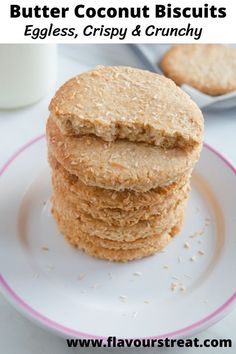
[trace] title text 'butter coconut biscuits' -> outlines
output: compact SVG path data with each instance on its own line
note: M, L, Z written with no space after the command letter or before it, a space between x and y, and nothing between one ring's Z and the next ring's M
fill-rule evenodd
M213 96L220 95L236 90L236 48L232 48L218 44L189 44L185 45L177 45L170 48L164 55L160 64L161 68L165 75L175 81L179 85L187 84L197 89L202 92Z
M203 118L200 110L190 97L177 87L174 82L162 76L147 71L126 67L108 67L100 66L95 69L77 76L65 83L57 92L52 100L49 108L52 118L58 126L63 134L70 135L87 135L91 134L99 137L106 141L113 141L119 139L124 139L137 142L143 142L167 148L190 148L202 142L203 128Z
M187 173L194 165L199 157L201 145L197 146L191 151L185 151L181 149L163 149L159 147L143 143L137 143L124 140L117 140L114 142L106 142L100 138L93 136L64 136L50 117L47 124L47 137L49 148L55 157L71 174L75 174L85 185L117 190L121 190L129 189L144 192L156 187L170 183Z

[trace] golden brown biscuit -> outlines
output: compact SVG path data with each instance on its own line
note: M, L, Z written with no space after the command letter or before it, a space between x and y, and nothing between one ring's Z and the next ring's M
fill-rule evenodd
M185 148L201 144L203 132L203 118L201 112L197 106L190 98L170 80L157 74L142 70L129 67L122 67L101 66L77 76L65 83L57 92L50 104L49 108L51 116L64 135L94 135L106 141L114 141L118 139L124 139L137 142L143 142L167 148Z
M76 176L68 172L54 157L49 148L49 153L48 157L51 168L52 166L53 184L59 191L61 189L70 191L77 196L81 200L86 201L90 201L94 208L99 209L104 209L106 208L115 209L119 208L125 211L133 210L144 207L152 207L152 205L163 204L166 199L173 198L188 182L190 176L191 170L187 174L180 177L177 181L167 185L150 190L144 193L129 190L121 191L117 191L96 187L87 186Z
M130 226L136 224L142 220L147 220L151 219L154 215L160 215L171 209L176 204L177 200L181 200L186 197L189 191L189 183L179 190L175 190L174 194L168 198L165 198L161 204L156 204L140 207L139 208L135 207L129 210L124 210L120 208L98 208L94 206L91 200L86 200L82 199L68 188L66 188L64 183L57 183L57 174L53 173L52 177L53 193L58 197L63 200L65 200L72 209L79 214L81 213L90 215L93 219L97 219L105 222L110 225L115 226Z
M167 210L160 215L154 215L147 220L143 220L131 226L113 226L103 221L93 218L88 214L76 211L72 207L67 201L58 194L53 194L52 201L53 210L68 220L68 225L73 219L76 224L77 229L92 236L96 236L104 239L108 239L114 241L133 241L142 238L151 237L162 232L171 225L173 226L182 214L186 206L186 197L176 202L176 203L171 209Z
M184 151L180 149L171 149L165 150L161 148L142 143L136 143L125 140L119 140L108 143L94 136L71 137L63 136L54 122L49 118L47 125L47 137L49 149L55 157L66 169L69 173L74 174L85 184L89 186L94 186L121 191L125 189L129 189L144 192L149 190L175 181L183 175L190 171L199 157L201 146L197 145L192 151Z
M178 223L167 231L160 235L154 236L147 239L143 239L132 242L120 242L107 240L86 234L82 232L78 229L76 224L67 220L64 215L59 214L54 208L53 214L56 221L61 232L68 241L74 246L82 250L91 255L101 259L106 259L112 261L124 262L142 258L146 256L150 256L164 248L175 234L179 232L183 221L183 214Z
M236 48L232 48L218 44L189 44L185 45L177 45L170 48L164 55L160 64L161 68L165 75L172 79L179 85L187 84L197 89L202 92L213 96L220 95L236 90Z
M137 239L133 241L115 241L96 236L93 236L80 230L77 226L77 222L73 219L69 219L64 215L58 213L56 209L52 209L52 213L56 215L56 219L59 223L64 231L63 233L66 233L74 245L76 244L78 239L82 238L86 240L86 241L90 241L98 247L106 248L110 249L119 250L130 250L139 248L143 248L151 246L151 247L155 246L162 234L169 233L173 236L179 231L183 221L184 217L184 212L181 213L172 225L169 225L162 233L151 236L144 238Z

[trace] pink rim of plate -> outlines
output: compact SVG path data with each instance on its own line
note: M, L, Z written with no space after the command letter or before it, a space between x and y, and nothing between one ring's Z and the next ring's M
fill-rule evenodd
M34 309L29 305L15 293L13 289L9 286L6 280L0 274L0 284L2 288L4 293L9 296L13 303L18 306L18 308L22 310L23 313L27 314L34 319L39 323L54 331L61 333L65 336L74 337L91 338L95 339L97 338L105 340L108 338L101 336L96 336L92 334L81 332L64 326L46 317ZM206 328L217 321L219 319L223 317L232 306L236 300L236 290L234 293L226 302L213 312L204 318L188 326L178 330L160 335L152 337L144 337L146 338L152 339L170 338L182 336L182 337L186 337L194 332L200 331L203 327ZM4 173L14 160L22 153L36 143L43 139L46 135L40 135L23 146L13 154L7 162L3 166L0 170L0 177ZM236 170L230 162L217 151L206 143L203 145L209 150L220 158L233 172L236 176Z

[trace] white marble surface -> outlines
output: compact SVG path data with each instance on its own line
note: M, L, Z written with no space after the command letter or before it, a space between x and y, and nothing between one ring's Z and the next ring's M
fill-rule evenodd
M0 354L47 354L55 353L59 354L76 353L101 353L105 350L93 349L68 349L64 340L40 328L17 313L15 309L8 304L0 293ZM47 117L47 104L52 91L46 98L37 104L40 119L33 117L25 119L24 111L31 108L30 107L16 111L0 111L0 167L9 156L19 147L23 144L44 131L45 122ZM84 45L71 48L60 48L61 53L68 49L69 54L74 58L74 64L65 71L63 56L59 62L59 73L58 84L62 82L68 77L73 75L89 66L93 66L97 64L124 64L143 67L142 65L132 52L128 46L118 45L104 45L96 46ZM205 120L205 141L222 153L236 167L236 108L226 111L204 112ZM201 347L201 353L213 353L217 354L226 353L232 354L236 352L236 309L221 321L199 335L199 339L210 338L231 338L234 343L234 348L229 349L202 349ZM191 354L200 352L198 349L169 349L162 350L158 349L158 352L165 353L182 353L187 352ZM106 353L134 352L134 350L108 350L107 348ZM145 353L157 353L157 348L152 349L145 349ZM139 350L135 348L135 352L142 353L144 349Z

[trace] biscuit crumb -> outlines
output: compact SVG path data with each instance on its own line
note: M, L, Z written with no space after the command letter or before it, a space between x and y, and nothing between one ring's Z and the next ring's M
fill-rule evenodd
M142 276L142 273L137 271L132 274L135 276Z
M54 266L51 264L49 264L44 267L49 271L50 271L54 270Z
M205 252L203 250L199 250L198 253L200 255L205 255Z
M92 285L91 288L95 289L99 287L99 285L100 284L96 283Z
M194 238L200 234L197 232L192 233L194 234L189 235L189 238Z
M150 300L144 300L145 305L146 304L150 304Z
M165 269L169 269L169 265L164 265L163 268Z
M120 295L119 297L122 302L127 302L128 297L124 295Z
M174 291L175 291L178 285L176 282L172 282L171 285L171 290Z
M184 248L190 249L190 245L189 242L186 241L184 244Z
M186 291L186 287L183 285L180 286L180 291L185 292Z
M84 273L80 273L78 277L78 280L80 280L84 279L85 275Z
M48 251L50 249L46 246L44 246L40 248L44 251Z
M184 274L185 277L190 279L194 279L193 278L192 276L188 274Z
M205 232L205 228L203 228L200 232L199 230L199 234L200 236L204 234Z
M208 227L210 224L210 219L208 218L205 219L205 225L204 223L205 227Z
M190 259L190 261L195 262L196 260L196 256L191 256Z

